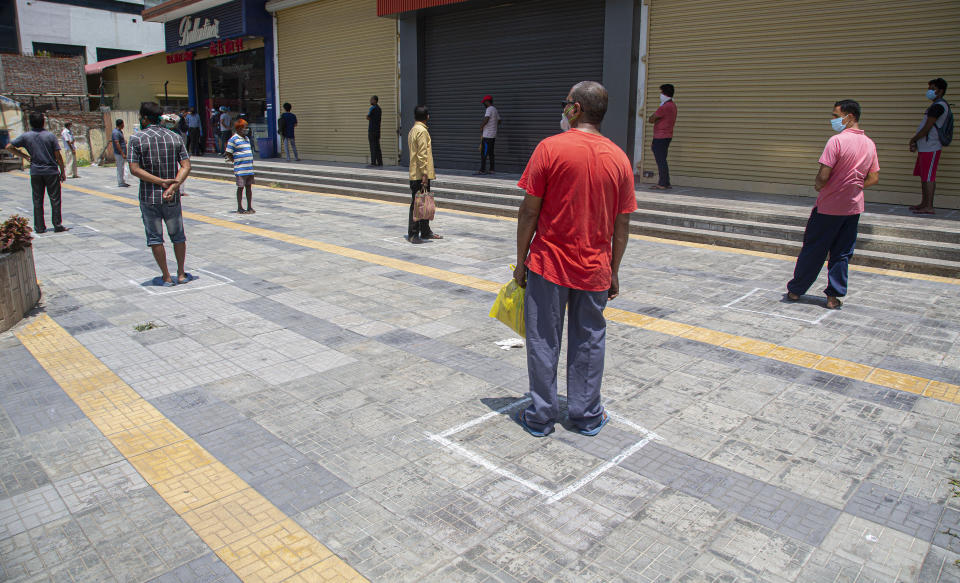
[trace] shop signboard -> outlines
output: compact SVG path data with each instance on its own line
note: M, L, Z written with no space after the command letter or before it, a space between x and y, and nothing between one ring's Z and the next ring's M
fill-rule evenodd
M165 23L165 44L167 53L176 53L209 45L226 38L237 37L247 34L244 13L243 0L234 1L176 19L169 21Z

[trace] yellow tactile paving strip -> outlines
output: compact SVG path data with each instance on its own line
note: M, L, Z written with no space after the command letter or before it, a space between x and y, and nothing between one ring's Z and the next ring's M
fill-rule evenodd
M144 478L239 578L248 582L321 581L363 582L364 578L187 435L124 382L50 317L43 313L16 333L20 341L84 413L130 462Z
M949 402L960 403L960 386L861 364L710 329L634 313L608 307L605 314L609 320L673 336L685 338L728 349L824 372L897 390L930 397ZM498 291L503 284L428 266L295 236L185 211L184 217L205 223L285 242L436 279L494 293ZM137 200L72 185L67 188L103 198L133 205L139 205Z

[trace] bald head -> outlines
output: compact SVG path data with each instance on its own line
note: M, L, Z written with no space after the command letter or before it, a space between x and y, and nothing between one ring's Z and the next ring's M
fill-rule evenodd
M607 110L608 104L608 92L600 83L592 81L583 81L573 86L570 92L570 101L579 102L583 112L582 121L591 124L599 124L603 119Z

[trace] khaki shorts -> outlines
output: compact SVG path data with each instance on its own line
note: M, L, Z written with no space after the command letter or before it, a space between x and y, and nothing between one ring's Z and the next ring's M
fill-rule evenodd
M242 188L248 186L252 186L254 183L254 175L240 175L236 176L236 183L238 187Z

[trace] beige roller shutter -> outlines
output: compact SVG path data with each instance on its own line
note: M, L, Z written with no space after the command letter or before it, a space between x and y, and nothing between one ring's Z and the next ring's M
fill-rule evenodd
M860 125L878 145L881 185L866 192L868 201L914 204L919 201L919 180L912 176L915 157L906 147L930 103L924 96L929 78L944 77L951 85L945 97L960 107L960 18L957 0L896 0L818 1L802 0L707 2L700 0L650 0L646 117L658 106L659 85L675 84L678 119L669 153L671 179L675 184L814 196L812 185L823 144L832 134L829 122L833 102L844 97L858 100L864 110ZM959 140L943 152L937 179L937 206L960 208L960 144ZM643 169L657 171L649 148L653 129L646 124Z
M371 95L377 95L382 109L381 144L385 164L395 164L398 158L397 135L397 53L396 20L377 17L376 0L324 0L277 12L279 103L290 102L297 117L296 142L301 158L350 162L369 162L366 116Z

